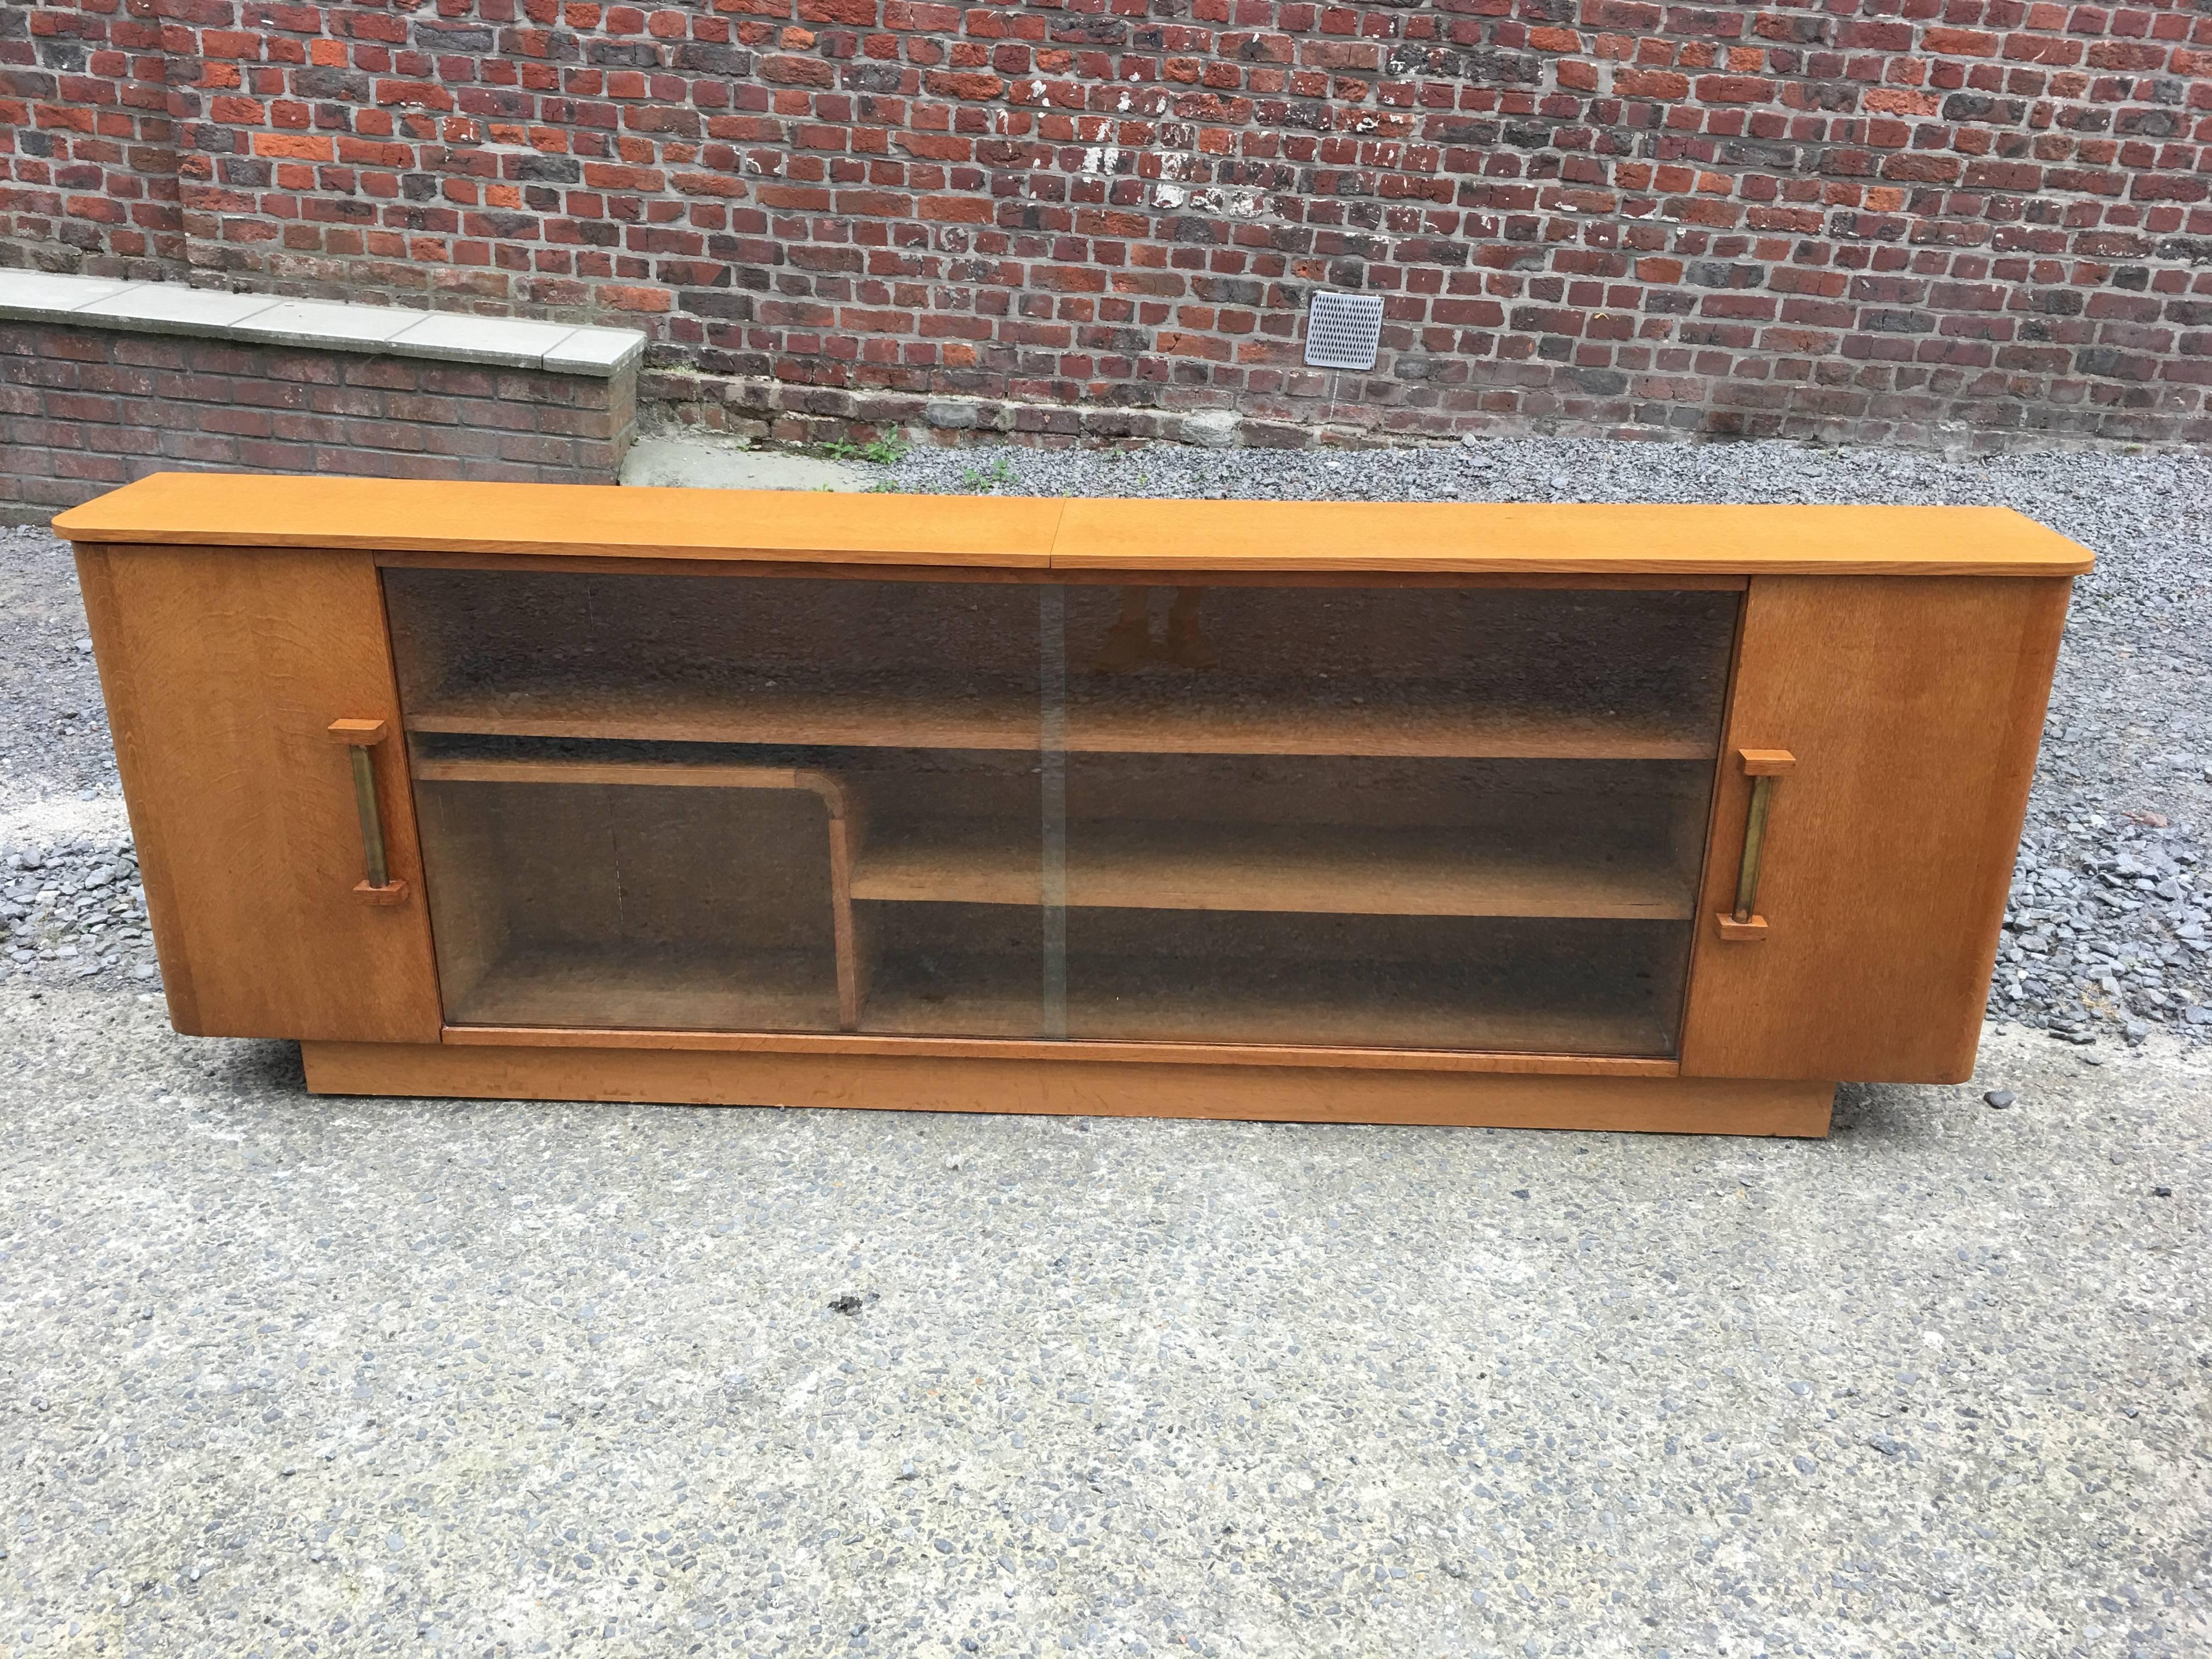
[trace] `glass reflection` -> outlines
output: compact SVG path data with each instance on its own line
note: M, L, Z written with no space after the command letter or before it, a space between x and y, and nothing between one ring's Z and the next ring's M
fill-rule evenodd
M1737 599L1734 592L1562 588L882 580L392 569L386 575L447 1014L453 1023L1669 1054L1674 1048Z

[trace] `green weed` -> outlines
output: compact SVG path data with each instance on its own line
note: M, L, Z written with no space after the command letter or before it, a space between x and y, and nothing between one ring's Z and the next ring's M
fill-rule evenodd
M827 459L843 461L858 461L883 465L896 465L905 458L909 447L894 437L882 437L864 445L855 445L842 440L834 440L820 446Z
M985 494L1018 485L1019 480L1009 461L1003 455L994 460L988 469L970 468L963 473L962 482L969 493Z

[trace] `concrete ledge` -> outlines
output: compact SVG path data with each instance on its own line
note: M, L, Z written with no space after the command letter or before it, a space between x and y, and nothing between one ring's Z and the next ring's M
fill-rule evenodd
M196 289L172 283L138 283L0 268L0 319L330 350L489 364L610 380L634 365L642 356L645 336L634 331L323 301Z

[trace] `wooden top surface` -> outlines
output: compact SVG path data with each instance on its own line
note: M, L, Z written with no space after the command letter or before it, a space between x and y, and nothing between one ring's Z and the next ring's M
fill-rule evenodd
M2094 562L2090 551L2013 510L1997 507L1487 504L1071 500L1061 519L1052 565L1066 568L1147 565L1160 568L1309 572L1369 569L1398 572L1663 574L1849 574L2057 575L2087 572Z
M879 564L938 564L1044 568L1064 502L1055 500L416 481L159 472L58 515L56 533L80 542Z
M1223 572L1654 575L1844 574L2065 576L2091 568L2090 551L2011 509L1978 507L1675 506L1214 501L840 494L159 473L61 514L55 531L76 543L314 548L481 555L574 556L878 565Z

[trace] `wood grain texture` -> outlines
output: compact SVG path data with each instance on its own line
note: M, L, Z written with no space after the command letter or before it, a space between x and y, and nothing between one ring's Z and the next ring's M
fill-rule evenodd
M1531 848L1508 836L1469 830L1345 826L1085 821L1068 826L1065 902L1073 907L1420 915L1685 919L1691 915L1692 886L1660 851L1624 854L1601 837ZM924 823L873 842L854 870L852 896L863 900L1035 906L1042 902L1038 842L990 821Z
M1297 960L1281 950L1301 928L1273 931L1274 949L1254 943L1249 915L1224 915L1198 930L1215 939L1243 936L1244 947L1202 961L1166 948L1071 951L1066 1000L1066 1031L1078 1040L1382 1048L1424 1052L1527 1053L1671 1058L1679 1017L1679 963L1646 981L1634 966L1667 954L1667 929L1657 939L1582 939L1580 948L1455 957L1439 951L1420 960L1349 951L1339 960ZM871 1033L927 1037L1036 1037L1044 1035L1036 975L1014 956L906 949L887 952L877 961L862 1030ZM1145 936L1188 946L1191 935L1160 925L1161 913L1134 912ZM879 915L899 907L860 906Z
M1286 1066L1302 1068L1489 1073L1535 1075L1674 1077L1680 1072L1676 1060L1632 1056L1215 1042L1017 1039L950 1036L926 1036L795 1032L528 1026L449 1025L441 1035L444 1043L460 1046L651 1048L776 1053L825 1056L848 1054L940 1056L995 1059L1105 1060L1139 1064Z
M1108 568L1067 567L1061 570L955 565L828 564L763 558L726 561L697 558L378 550L380 568L495 570L553 574L678 575L711 578L750 577L843 580L908 580L1002 585L1058 581L1073 587L1125 586L1131 574ZM1471 573L1392 572L1393 587L1508 591L1529 588L1642 592L1742 591L1749 578L1742 574ZM1356 571L1278 574L1260 570L1206 572L1203 585L1212 587L1291 586L1310 589L1357 587L1370 581Z
M400 721L377 573L369 556L249 550L82 550L78 568L173 1024L191 1035L426 1041L436 1036L440 1012L412 805L400 744L372 747L390 875L406 887L396 903L368 903L356 895L364 860L349 750L328 734L334 719Z
M703 1031L832 1032L845 1028L844 981L819 951L744 950L665 943L647 947L518 945L489 964L471 985L465 1002L455 1001L453 1018L474 1024L521 1028L602 1025L617 1029L670 1029Z
M315 1042L302 1044L308 1087L316 1093L1073 1115L1816 1136L1827 1133L1833 1086L1816 1082L1334 1070L1273 1066L1157 1066L1110 1061L849 1055L834 1060L776 1052Z
M806 789L823 796L832 817L841 816L842 789L830 775L811 769L681 760L611 761L563 757L544 759L422 755L412 762L413 776L424 781L592 787L610 785L648 787L781 790Z
M944 685L899 689L853 681L709 687L665 683L647 687L571 681L449 690L409 709L409 729L420 732L690 742L1034 751L1039 743L1035 688L969 684L954 696ZM1068 708L1066 746L1071 752L1264 754L1472 758L1706 759L1715 752L1713 737L1677 710L1643 711L1607 720L1577 711L1489 708L1451 697L1448 688L1416 687L1360 704L1317 705L1310 701L1235 701L1204 690L1106 700L1092 688L1080 685Z
M1725 748L1788 748L1797 764L1773 792L1757 902L1767 934L1754 945L1723 939L1717 927L1698 929L1681 1056L1685 1075L1948 1082L1970 1076L2070 586L2069 580L1840 580L1759 577L1748 592ZM1751 781L1735 766L1720 768L1701 910L1718 915L1731 910Z
M1670 1044L1672 1010L1568 1007L1521 987L1517 1002L1489 1001L1447 984L1434 966L1391 963L1316 964L1300 970L1272 969L1257 987L1232 975L1198 988L1175 981L1156 959L1085 958L1067 1000L1070 1027L1091 1040L1304 1049L1305 1044L1348 1052L1585 1054L1659 1060ZM842 975L835 993L808 952L514 947L483 968L455 1008L449 1032L481 1027L663 1030L732 1035L830 1033L848 1011ZM1016 1042L1040 1037L1042 1017L1034 961L929 952L935 975L918 973L912 952L871 961L865 945L869 907L855 906L856 965L851 1002L860 1033L883 1040Z
M71 541L684 559L1147 572L1680 574L1801 573L2062 574L2089 568L2088 551L2008 509L1981 507L1496 505L1033 499L759 492L158 473L59 515L55 528Z
M75 542L357 550L534 553L718 561L764 559L854 564L1045 567L1063 503L1053 500L439 482L158 472L58 516L56 532Z
M1079 500L1069 501L1052 553L1054 570L1105 567L1132 571L1580 572L1660 574L1805 573L2014 575L2078 574L2092 566L2088 550L2012 510L1996 507L1551 505Z
M826 811L831 913L841 1029L857 1029L866 978L854 920L852 880L854 842L860 825L852 793L841 777L817 769L673 760L617 762L575 757L532 759L417 754L412 763L413 776L424 781L588 787L605 787L807 791L820 798ZM705 998L732 1011L745 1006L725 988L710 984L701 988ZM481 987L487 969L478 963L471 983ZM609 983L608 997L619 1000L620 987ZM659 994L667 995L671 984L664 980Z

